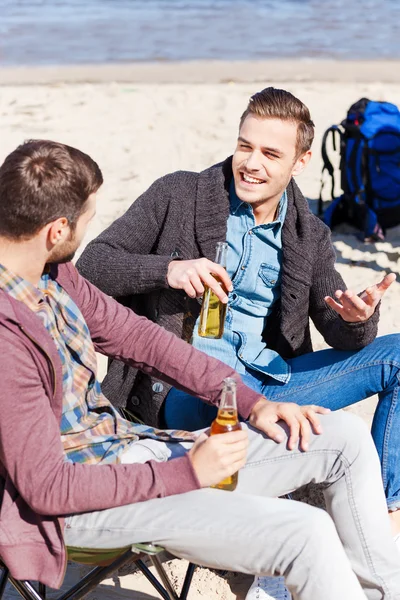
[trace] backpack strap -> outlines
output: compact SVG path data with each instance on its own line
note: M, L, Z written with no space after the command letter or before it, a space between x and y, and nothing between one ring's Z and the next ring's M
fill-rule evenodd
M335 181L334 174L334 168L329 158L327 150L327 141L330 134L332 138L332 143L335 153L337 149L336 142L336 137L339 133L339 141L341 141L343 133L337 125L333 125L326 130L323 136L321 148L321 153L323 162L323 166L321 174L321 181L320 194L318 204L318 213L320 217L323 212L322 207L323 203L322 198L322 192L325 184L324 179L324 172L328 170L328 173L331 178L331 193L332 201L334 198Z

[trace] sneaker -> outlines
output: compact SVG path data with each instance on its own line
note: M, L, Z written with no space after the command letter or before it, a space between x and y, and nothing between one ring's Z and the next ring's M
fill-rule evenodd
M274 577L256 576L253 583L248 591L245 600L291 600L291 595L285 586L284 579L283 577Z

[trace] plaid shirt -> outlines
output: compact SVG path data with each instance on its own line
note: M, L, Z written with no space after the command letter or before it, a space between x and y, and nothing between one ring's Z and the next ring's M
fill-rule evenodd
M97 365L96 354L87 325L78 307L60 285L51 276L49 272L44 272L37 287L0 265L0 287L16 299L22 302L38 316L55 343L62 363L64 400L62 417L60 427L63 446L66 457L69 462L92 463L115 463L130 443L144 437L165 441L186 441L195 439L189 432L171 430L167 431L158 430L145 425L136 425L122 418L102 393L100 384L96 377Z

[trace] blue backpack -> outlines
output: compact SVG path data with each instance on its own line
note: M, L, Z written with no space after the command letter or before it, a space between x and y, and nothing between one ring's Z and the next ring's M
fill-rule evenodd
M325 132L322 142L322 154L323 164L318 211L324 222L331 228L342 222L349 222L361 231L364 239L375 241L384 239L385 230L400 223L400 111L394 104L374 101L363 98L350 107L346 119L338 126L332 126ZM340 148L340 164L342 195L335 197L334 192L335 183L333 167L327 152L327 139L331 136L334 151L338 141ZM331 192L332 202L327 209L323 211L322 193L325 170L330 175L332 186Z

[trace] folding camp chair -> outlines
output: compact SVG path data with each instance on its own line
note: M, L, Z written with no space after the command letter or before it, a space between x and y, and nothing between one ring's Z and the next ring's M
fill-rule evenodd
M159 555L165 549L150 543L139 543L122 549L98 550L67 547L68 560L76 563L95 566L92 570L66 592L60 594L56 600L79 600L95 588L105 579L120 568L130 562L134 562L147 579L160 595L163 600L187 600L189 591L196 565L189 563L182 586L180 594L175 590L162 564ZM36 589L30 581L20 581L15 579L10 575L7 567L0 559L0 568L2 572L0 579L0 600L1 600L8 580L24 600L46 600L46 586L39 583ZM123 417L135 423L142 423L135 415L126 409L118 408ZM147 555L149 557L157 572L161 582L152 573L143 560Z
M69 560L75 562L88 565L97 565L90 572L68 590L58 596L57 600L79 600L91 591L105 579L124 565L130 562L134 562L157 591L163 600L187 600L188 594L196 565L189 563L183 584L179 595L170 581L158 555L165 549L150 543L136 544L126 548L109 550L99 550L76 548L67 548ZM0 567L2 571L0 582L0 600L1 600L8 580L24 600L46 600L46 586L39 583L36 589L30 581L20 581L13 578L9 573L7 566L0 559ZM147 555L155 567L162 583L153 575L142 559Z

